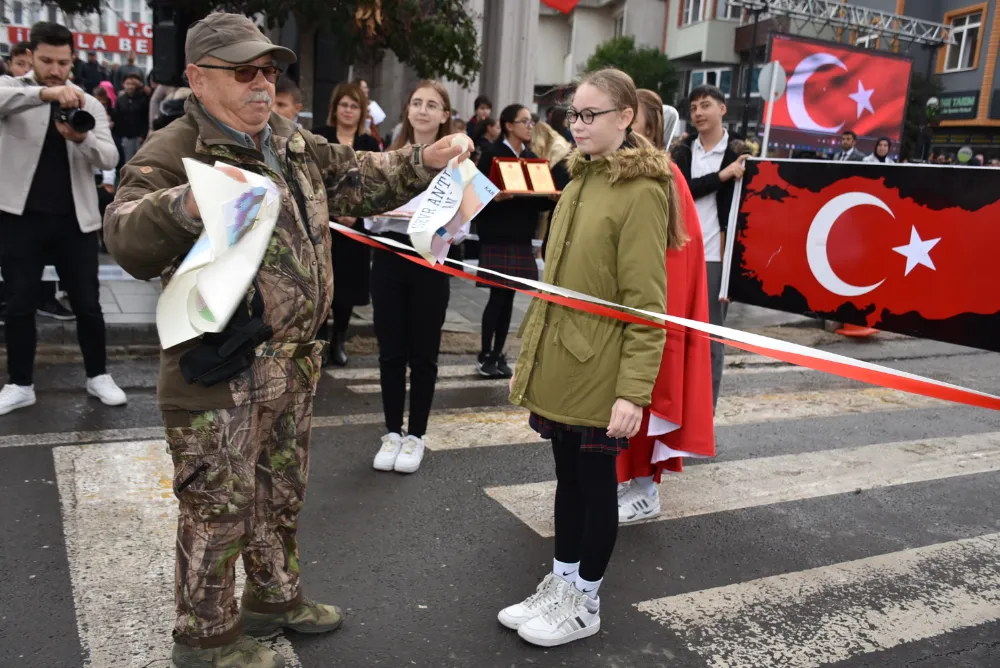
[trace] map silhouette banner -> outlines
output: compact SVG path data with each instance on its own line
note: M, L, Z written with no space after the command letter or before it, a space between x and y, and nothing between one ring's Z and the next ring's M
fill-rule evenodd
M1000 352L1000 264L996 257L1000 242L1000 170L990 168L792 160L749 160L744 178L737 188L734 220L730 220L726 259L728 276L723 293L735 301L852 324Z

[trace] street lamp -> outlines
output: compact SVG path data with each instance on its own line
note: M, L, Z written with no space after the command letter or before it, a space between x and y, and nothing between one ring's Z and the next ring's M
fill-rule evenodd
M921 148L920 153L920 157L923 161L928 159L932 142L930 127L936 125L939 118L940 106L940 102L937 97L933 96L926 101L924 109L924 122L920 129Z
M751 94L753 75L757 46L758 26L761 14L769 10L769 0L759 0L753 6L747 7L747 11L753 16L753 23L752 42L750 50L744 97L744 103L742 117L742 126L741 131L744 138L748 137L748 132L750 108Z

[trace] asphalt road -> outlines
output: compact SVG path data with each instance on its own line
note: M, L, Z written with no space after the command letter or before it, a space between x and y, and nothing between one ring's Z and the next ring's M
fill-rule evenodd
M535 666L717 668L994 667L1000 665L1000 526L996 491L1000 482L1000 414L912 397L740 355L730 357L717 418L718 459L693 465L662 484L663 520L623 528L602 592L602 632L592 639L547 651L528 646L496 622L497 610L529 594L551 564L551 457L526 427L526 415L509 410L501 384L474 379L470 357L445 358L426 459L419 473L409 476L375 472L370 465L383 431L374 359L354 359L347 375L324 376L316 401L309 496L299 532L306 594L345 607L349 616L342 630L319 638L290 634L274 642L294 666L310 668L379 666L478 667ZM38 404L0 419L0 668L164 668L170 645L175 505L154 396L156 363L149 360L113 363L111 372L130 395L127 408L107 408L85 395L80 365L49 365L37 369ZM830 349L990 392L1000 389L1000 356L933 343L888 338L860 344L844 341Z

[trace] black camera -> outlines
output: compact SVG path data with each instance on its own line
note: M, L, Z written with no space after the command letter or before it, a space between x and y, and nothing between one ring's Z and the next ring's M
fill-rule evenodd
M86 133L94 129L96 122L94 116L82 109L64 109L54 104L56 117L56 121L67 123L76 133Z

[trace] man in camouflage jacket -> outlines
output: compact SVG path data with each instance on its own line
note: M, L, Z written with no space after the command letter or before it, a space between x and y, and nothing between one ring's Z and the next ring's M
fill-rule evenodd
M306 488L312 400L319 378L323 343L314 340L333 300L330 215L368 216L404 204L426 187L433 174L462 152L446 137L433 145L383 153L357 154L348 146L332 145L269 111L281 64L294 61L294 53L272 44L245 16L214 13L191 27L186 41L187 73L193 93L185 105L185 116L152 135L122 171L119 189L105 216L105 238L109 250L123 268L138 279L169 279L203 229L181 160L186 156L212 165L218 161L270 177L281 191L281 213L247 302L248 311L255 295L263 300L262 322L273 330L271 338L257 347L251 367L209 387L185 382L179 360L202 342L198 339L162 351L157 393L174 467L174 489L180 503L177 545L175 642L172 657L175 667L230 666L273 668L284 665L282 658L250 637L273 634L283 628L312 633L333 630L342 622L339 609L306 600L300 589L296 528ZM234 566L241 555L248 578L241 604L235 601Z

